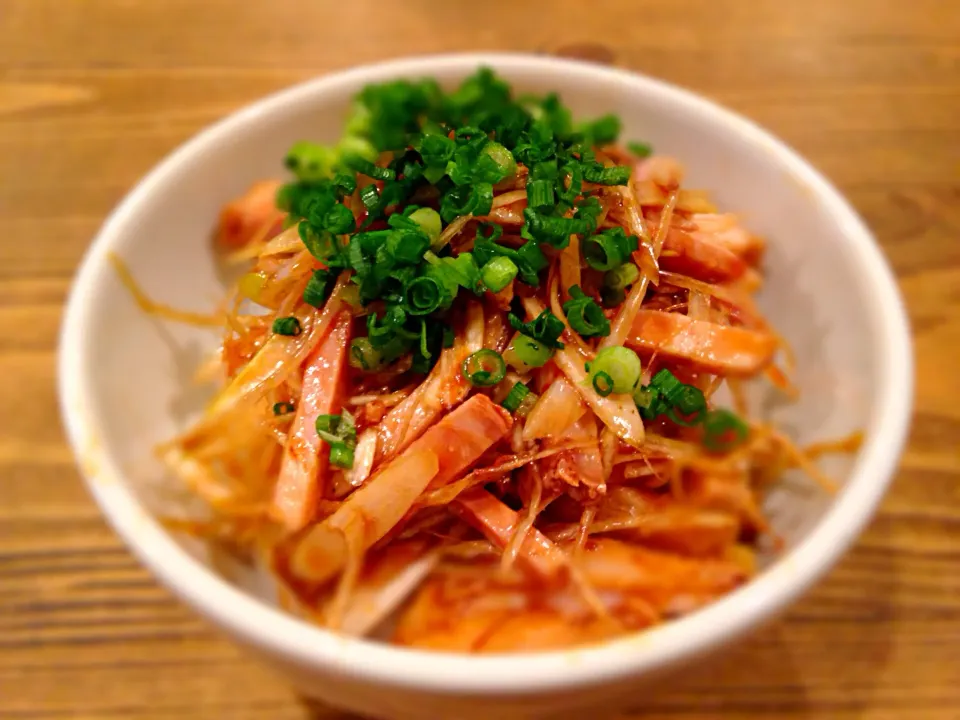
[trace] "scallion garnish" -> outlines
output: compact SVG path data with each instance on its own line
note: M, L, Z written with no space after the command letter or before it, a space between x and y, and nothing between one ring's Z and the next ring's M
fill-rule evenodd
M608 114L590 122L581 125L580 130L583 134L587 143L591 145L605 145L615 142L621 131L621 123L618 117L612 114Z
M526 187L528 207L535 208L553 206L555 201L555 181L542 179L529 181Z
M491 169L487 171L491 182L496 183L516 175L517 169L517 164L515 159L511 152L503 145L497 142L490 142L486 143L481 154L480 163L488 158L492 165Z
M407 216L429 239L431 248L436 251L440 249L435 245L442 231L442 223L439 213L431 208L419 208Z
M659 393L656 389L649 386L638 386L633 393L633 398L636 405L641 414L644 419L653 420L660 414L659 409Z
M318 270L313 273L304 290L303 295L304 302L316 308L321 308L325 302L329 294L331 288L332 274L328 271L322 270Z
M515 413L520 407L524 400L531 392L525 384L517 382L513 386L508 394L501 404L508 412Z
M574 285L569 289L571 299L563 304L563 308L571 328L584 337L607 336L610 332L610 322L604 314L602 308L591 298L585 295L579 286Z
M509 257L501 256L493 259L482 268L481 273L481 279L486 288L492 292L498 292L502 290L513 281L518 272L517 266Z
M514 314L509 314L508 319L512 327L519 332L537 341L548 348L563 348L564 344L558 340L564 330L564 323L548 309L544 309L533 321L523 322Z
M368 159L356 155L352 155L345 158L344 163L351 169L357 173L380 181L390 180L395 177L395 173L390 169L377 166Z
M532 368L541 367L547 363L553 355L553 348L524 334L518 334L505 352L504 359L507 363L519 371L525 372Z
M549 263L540 244L564 248L573 234L581 236L588 265L609 273L627 265L631 247L617 231L595 234L602 207L595 193L584 191L584 183L619 184L629 181L629 167L603 167L592 147L613 142L620 132L620 120L611 115L575 125L570 111L555 93L542 98L514 98L509 84L484 67L452 91L443 91L434 80L394 80L366 87L356 96L341 140L329 146L300 141L291 148L284 162L298 180L281 187L276 200L312 255L324 266L310 279L303 294L305 302L319 309L326 301L334 280L343 272L350 272L355 307L378 303L366 336L351 344L350 363L361 369L377 369L409 352L414 372L427 372L439 355L451 322L445 314L463 290L481 295L486 289L498 293L514 281L537 287ZM472 250L454 253L439 243L444 224L464 216L490 215L495 185L516 175L521 162L527 170L527 203L520 232L524 245L499 245L500 226L481 223ZM572 327L588 337L609 333L609 323L593 299L575 293L568 313ZM524 336L548 355L559 343L564 324L545 324L548 314L535 329L530 322L518 325ZM620 302L630 278L606 279L599 292L605 303ZM359 189L361 227L351 195L357 192L359 175L375 180ZM413 198L432 207L410 205ZM250 280L251 295L259 295Z
M287 336L297 336L301 334L302 330L301 324L297 318L293 316L279 317L274 320L272 324L272 332L276 334Z
M749 435L749 427L732 412L725 409L716 409L706 413L703 423L704 431L703 444L709 450L715 452L724 452L730 450L746 441Z
M626 234L622 227L614 227L602 231L584 239L582 245L583 256L589 266L596 270L603 271L609 271L622 265L630 259L630 255L638 249L638 240L636 236Z
M490 182L477 182L470 186L456 187L445 195L441 201L440 212L441 218L448 223L460 216L467 215L487 215L492 208L493 196L493 188Z
M617 393L632 393L640 378L642 368L640 359L634 351L621 345L602 349L590 364L590 373L594 376L601 374L605 375L609 380L611 385L611 391Z
M611 394L614 388L614 382L612 377L606 372L601 371L591 373L591 380L593 388L601 397L605 397Z
M627 142L627 149L635 156L642 159L649 157L652 153L652 146L646 143L635 141Z
M284 160L285 166L294 173L300 182L314 182L325 178L330 174L338 159L334 149L311 142L303 141L294 144L288 152Z
M380 203L380 194L376 184L370 184L363 187L360 191L360 199L368 213L372 215L378 210Z
M332 445L330 449L329 460L332 465L345 469L352 468L354 461L354 448L342 443L340 444Z
M294 404L290 402L278 402L273 404L272 411L274 416L283 416L294 412L295 408Z
M363 371L370 372L381 369L383 362L383 356L379 350L372 345L368 336L352 339L349 354L349 362L350 366Z
M639 270L633 262L626 262L621 265L605 273L603 281L604 287L614 290L624 291L635 282L639 277Z
M599 292L601 300L601 305L606 308L614 308L623 303L626 297L626 292L622 289L609 287L605 285L600 288Z
M498 245L495 241L503 231L498 225L481 224L477 231L477 236L474 243L473 255L478 265L484 266L494 258L500 256L510 258L518 268L518 276L524 282L531 285L537 285L539 281L538 273L549 264L537 242L529 241L518 249ZM486 233L488 228L492 228L488 237Z
M624 185L629 181L630 175L630 168L625 166L620 166L604 167L598 163L593 163L585 166L583 171L585 180L597 184L610 186L615 185Z
M668 370L664 368L651 378L651 385L656 388L668 407L667 412L673 420L679 424L690 425L697 424L702 418L702 413L706 411L706 400L701 390L695 386L684 383L678 379ZM695 415L694 419L678 419L677 412L685 416Z
M435 277L425 275L414 279L404 287L404 298L403 307L409 314L417 316L427 315L439 309L448 295L443 283Z
M498 384L506 374L506 367L503 357L495 351L488 349L482 349L467 357L463 362L461 368L462 375L473 385L479 387L488 387Z
M682 388L667 396L667 400L674 406L667 413L671 420L679 425L690 426L698 424L703 418L707 406L704 394L698 387L685 384Z
M348 469L352 467L357 437L355 421L353 417L346 409L340 415L328 414L319 415L316 420L315 427L320 438L330 446L329 459L332 465Z
M701 390L695 386L684 383L674 376L668 369L664 368L651 378L650 387L657 393L657 403L648 410L648 413L667 414L674 423L686 426L692 426L698 424L703 418L706 408L706 399Z

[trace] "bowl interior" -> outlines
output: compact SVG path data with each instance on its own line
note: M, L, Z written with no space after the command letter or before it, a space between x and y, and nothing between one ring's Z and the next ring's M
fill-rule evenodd
M292 90L240 113L193 142L147 179L114 217L91 252L69 322L74 323L73 342L65 345L62 369L78 379L70 387L83 387L83 401L64 396L65 413L82 414L81 424L91 448L80 447L118 464L122 481L149 511L166 513L183 508L184 498L155 459L154 447L180 430L200 408L209 391L192 383L196 368L218 342L218 333L158 320L140 311L107 262L108 250L121 256L151 299L199 312L213 310L225 289L211 250L210 234L221 206L257 179L282 176L281 159L291 143L300 139L334 140L351 97L364 82L396 75L433 75L449 85L471 71L474 63L422 63L340 76ZM799 444L835 437L860 428L872 433L879 407L875 389L884 379L885 340L875 321L876 284L863 269L863 251L849 237L862 232L855 218L843 220L801 172L784 159L784 148L760 131L659 84L572 65L491 61L522 92L558 91L579 118L612 112L623 118L625 138L649 141L658 153L677 156L687 168L686 187L708 189L722 210L740 213L746 226L769 239L760 307L795 350L800 401L785 404L765 387L755 388L752 400ZM801 542L821 520L832 500L807 479L790 472L766 500L774 527L790 548ZM842 484L857 459L833 457L823 467ZM203 547L180 540L204 563L213 563ZM90 466L84 468L94 484L103 481Z

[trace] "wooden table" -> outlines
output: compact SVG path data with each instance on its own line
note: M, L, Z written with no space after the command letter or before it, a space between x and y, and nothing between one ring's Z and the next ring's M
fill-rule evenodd
M239 2L188 0L0 0L0 458L0 718L213 718L277 720L337 715L316 709L313 716L285 688L156 585L107 529L79 480L60 430L54 386L54 353L61 311L75 265L107 212L149 167L201 127L267 92L334 69L408 53L476 49L564 52L622 64L701 91L758 120L805 154L842 188L875 230L900 279L915 329L918 379L913 434L894 488L868 532L835 571L785 618L725 659L694 675L689 686L651 700L643 717L960 719L960 133L960 7L955 0L608 0L541 2L385 0Z

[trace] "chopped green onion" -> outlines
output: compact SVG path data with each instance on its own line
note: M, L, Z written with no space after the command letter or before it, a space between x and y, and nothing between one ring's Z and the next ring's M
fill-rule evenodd
M482 349L467 357L463 362L461 368L462 375L473 385L479 387L488 387L498 384L506 374L506 365L501 355L495 351L488 349Z
M481 279L481 274L473 254L469 252L462 252L455 257L439 257L431 251L424 253L424 259L430 264L443 270L435 270L435 276L438 272L442 280L442 284L447 287L451 295L455 295L459 286L478 294L483 291L480 287Z
M320 308L324 305L329 293L332 278L330 272L323 270L318 270L313 273L304 290L303 295L304 302L316 308Z
M643 159L648 157L653 153L651 145L641 142L634 141L627 143L627 149L637 157Z
M652 379L650 384L658 389L670 405L675 407L685 414L690 414L704 410L706 406L706 400L699 388L682 382L667 369L663 368Z
M549 346L524 334L517 334L503 356L505 361L520 372L526 372L533 368L541 367L549 361L553 354L553 349Z
M610 382L612 392L621 393L632 393L640 378L642 370L641 361L635 352L627 347L615 346L601 350L591 363L590 372L594 377L601 374L606 376Z
M669 398L670 394L682 389L684 384L667 368L663 368L654 375L651 380L651 386L656 388L665 396Z
M337 153L334 149L311 142L305 141L296 142L290 149L284 160L285 166L296 175L297 179L302 182L316 182L329 176L337 162Z
M578 285L570 288L571 299L563 304L563 309L567 316L568 321L572 329L584 337L605 336L610 334L610 323L604 314L602 308L591 298L585 295Z
M609 395L613 392L614 382L611 376L607 372L592 372L592 382L593 388L601 397L605 397Z
M340 203L336 203L327 211L323 217L322 223L327 232L337 235L353 232L356 228L355 219L350 209Z
M511 312L507 317L512 327L524 335L529 337L550 348L563 348L564 344L558 340L565 328L564 323L548 309L544 309L535 319L529 322L523 322Z
M502 401L501 406L505 408L508 412L513 413L517 411L526 397L531 392L525 384L517 382L513 386L505 399Z
M334 176L333 181L334 186L339 196L344 197L352 194L356 190L357 184L356 178L353 174L345 172L339 172Z
M277 402L272 406L273 416L282 416L294 412L295 406L290 402Z
M600 292L602 304L607 308L619 306L625 300L627 288L639 279L639 270L633 262L628 261L606 272Z
M355 309L359 309L362 305L360 297L360 290L358 286L350 284L343 288L340 295L341 301Z
M443 305L447 292L442 283L437 278L425 275L414 279L404 287L404 295L403 306L406 311L412 315L420 316L429 314L435 311Z
M604 167L598 163L589 164L584 167L584 178L589 182L597 184L609 186L618 185L626 185L630 178L630 168L626 166L620 166Z
M524 238L551 245L559 250L567 247L571 235L584 233L590 229L588 225L576 218L564 217L545 213L543 208L536 209L528 206L524 211L525 222L521 234Z
M426 166L432 168L441 168L440 177L444 175L446 165L453 157L456 147L455 141L445 135L435 134L428 134L416 141L414 146L420 154ZM438 179L430 181L435 183Z
M356 99L353 103L344 126L345 133L351 136L364 136L369 132L372 118L369 107L362 100Z
M614 308L623 303L626 297L626 293L623 289L613 288L602 286L599 291L601 299L601 305L606 308Z
M301 324L297 318L292 315L287 317L279 317L274 320L272 324L272 332L276 334L287 336L296 336L301 334L302 330Z
M658 390L649 386L638 386L633 393L633 398L643 418L649 420L654 420L663 412L662 405L662 399Z
M331 464L337 467L345 469L352 469L354 461L354 449L343 443L331 445L329 459Z
M675 423L686 426L692 426L697 424L702 420L707 406L706 399L702 391L696 386L685 384L681 389L673 392L667 399L674 406L668 411L668 415Z
M373 215L378 210L380 203L380 193L376 185L372 183L361 188L360 193L360 198L369 215Z
M638 249L638 239L634 235L627 236L622 227L614 227L595 234L583 240L582 248L583 256L591 268L601 271L609 271L622 265L628 261L631 253Z
M703 421L704 432L703 443L708 450L715 452L724 452L730 450L746 441L749 435L749 427L731 411L724 409L715 409L707 413Z
M491 178L492 183L496 183L516 175L517 169L517 163L511 152L503 145L497 142L490 141L485 145L481 155L490 159L495 168L495 179Z
M538 273L549 264L538 243L533 241L528 241L517 250L499 245L494 241L502 234L502 229L497 225L482 223L478 228L474 244L473 255L479 265L484 266L495 257L502 256L510 258L518 268L518 275L523 282L535 286L539 283ZM485 232L490 229L489 235Z
M528 207L536 208L553 206L555 199L554 191L555 185L554 181L541 179L542 180L532 180L526 185Z
M577 204L573 219L577 225L577 233L581 235L592 233L597 230L599 217L602 211L602 207L597 197L593 196L588 196Z
M495 242L503 233L503 229L501 226L491 222L482 222L477 225L475 240L479 240L491 242Z
M434 81L393 80L365 87L355 99L342 138L333 146L297 142L285 161L297 178L277 191L276 204L297 228L305 247L325 267L310 277L303 294L306 304L322 308L335 278L345 270L352 271L351 302L355 307L377 302L377 312L368 314L368 333L350 344L351 366L373 370L409 353L413 372L427 372L452 339L448 319L435 314L450 309L462 288L479 296L487 289L500 293L515 279L536 287L549 263L540 243L563 249L574 234L587 238L596 232L602 208L596 194L584 191L583 182L616 183L629 179L629 168L604 168L591 146L614 141L621 129L617 117L606 116L574 126L571 112L555 93L542 98L514 98L509 84L483 68L452 91L445 91ZM439 244L444 225L457 217L490 215L494 186L516 173L520 162L529 169L521 247L497 245L500 226L482 225L470 251L452 254ZM565 326L549 312L531 323L511 322L522 334L515 345L541 363L559 343ZM568 311L574 329L588 337L609 333L609 322L595 301L578 290ZM587 242L584 254L598 266L611 272L624 254L622 237ZM605 302L621 294L629 282L610 279L600 290ZM262 281L251 275L240 284L252 299L263 295ZM365 213L360 229L346 197L358 192ZM295 318L279 319L279 328L303 332ZM347 449L337 451L347 463L352 445L345 443ZM415 196L432 207L410 205ZM512 345L508 353L521 365ZM481 367L481 382L491 370ZM387 152L389 162L378 161Z
M386 241L383 245L384 250L395 260L401 263L413 265L417 264L422 260L424 252L429 248L430 241L427 235L418 230L400 229L387 232Z
M356 442L356 426L353 416L345 409L340 415L324 414L317 417L315 424L316 430L321 439L330 445L330 451L329 458L331 463L342 468L348 468L352 467Z
M649 386L634 391L634 399L644 418L652 420L662 414L667 414L670 419L678 425L693 426L702 422L707 414L707 405L705 396L698 387L682 382L665 367L654 375Z
M315 427L317 432L323 439L327 440L327 436L331 437L333 442L339 441L340 437L336 434L340 426L342 419L342 415L332 414L322 414L317 416L315 423Z
M448 223L461 216L468 215L480 216L488 214L492 208L493 194L492 183L478 182L470 186L457 187L444 195L441 201L440 214L443 221Z
M431 208L419 208L407 217L429 238L431 248L435 251L441 249L435 245L442 231L442 223L439 213Z
M522 280L529 285L536 286L539 282L539 278L538 273L550 264L537 242L531 240L527 242L516 251L517 263Z
M633 262L626 262L621 265L606 272L603 281L604 286L613 290L624 290L635 282L639 277L639 270Z
M344 163L351 169L358 173L374 179L383 181L390 180L395 178L395 173L391 170L387 168L379 167L369 160L358 155L352 155L344 159Z
M338 143L336 148L341 158L350 157L364 158L369 161L375 160L378 154L376 148L365 138L354 135L345 135Z
M518 417L525 418L533 409L539 400L539 396L533 392L529 392L523 399L520 405L514 414Z
M484 285L492 292L499 292L509 285L517 275L518 271L517 265L509 258L504 256L500 256L493 259L484 266L481 271L481 277Z
M606 145L615 142L621 131L621 123L618 117L612 114L608 114L581 126L581 131L585 136L588 143L592 145Z
M317 259L329 266L340 264L338 259L342 251L342 247L336 237L324 228L318 231L316 227L310 225L306 222L301 222L298 226L298 233L307 250Z
M349 362L350 366L363 371L369 372L379 370L384 364L384 359L382 353L376 348L373 345L368 337L360 337L352 340L349 355Z

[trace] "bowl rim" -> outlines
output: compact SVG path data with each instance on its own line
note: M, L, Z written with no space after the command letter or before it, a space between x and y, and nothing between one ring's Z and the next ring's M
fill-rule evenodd
M907 316L895 279L869 229L837 190L800 155L753 122L695 93L632 71L536 55L490 52L417 56L385 61L327 74L276 92L214 123L177 148L145 176L111 213L88 249L76 275L62 323L58 352L58 384L61 412L71 447L88 487L112 527L141 562L181 599L244 643L286 661L369 682L441 693L496 693L517 695L587 686L666 669L729 642L791 603L839 559L869 520L891 480L907 434L913 396L913 361ZM412 650L367 640L346 638L310 625L239 590L201 564L176 543L127 488L119 465L98 445L99 419L91 415L93 393L82 348L92 300L108 253L154 189L214 141L314 97L384 79L470 71L483 64L503 72L540 71L562 91L569 80L613 82L675 108L680 113L700 115L765 148L814 195L819 204L842 229L849 250L857 257L870 307L871 339L880 350L878 399L866 431L867 439L842 491L799 545L750 583L690 616L595 647L527 654L474 656Z

